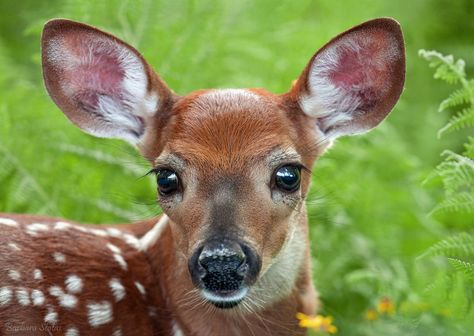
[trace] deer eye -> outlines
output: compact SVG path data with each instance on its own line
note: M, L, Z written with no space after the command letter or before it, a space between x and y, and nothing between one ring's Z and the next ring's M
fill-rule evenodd
M157 181L159 194L163 196L168 196L172 194L178 190L179 184L179 180L176 172L173 171L168 169L162 169L157 172Z
M301 179L301 167L294 165L286 165L281 167L276 170L274 179L276 187L286 192L294 192L299 188Z

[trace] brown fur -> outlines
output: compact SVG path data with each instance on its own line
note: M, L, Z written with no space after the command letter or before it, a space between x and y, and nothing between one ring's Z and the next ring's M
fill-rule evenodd
M0 214L0 218L11 218L20 223L19 228L1 226L2 232L0 236L0 262L2 269L0 276L0 287L7 286L11 288L25 288L31 297L32 290L40 290L46 298L46 303L36 306L31 303L24 307L18 303L14 293L10 304L0 305L0 335L26 335L29 330L32 335L64 335L68 328L76 327L82 335L111 335L117 327L121 328L123 335L168 335L171 331L170 312L166 310L165 300L156 283L156 275L151 272L147 255L127 245L122 239L110 236L102 237L72 229L63 230L54 230L54 225L59 219L37 216ZM65 288L65 278L73 273L83 280L84 289L77 295L78 301L77 307L70 309L58 306L58 300L49 293L50 288L55 285ZM93 329L88 323L86 303L99 301L106 300L113 303L114 322ZM123 233L128 233L138 237L148 231L156 221L150 220L133 225L107 226L117 228ZM114 277L119 278L126 289L127 293L124 299L116 303L107 284ZM122 250L122 254L128 265L128 270L124 270L112 259L112 252L105 246L109 242ZM51 229L47 232L38 232L37 236L31 236L24 232L27 225L33 223L47 224ZM49 305L58 313L58 322L52 325L43 321ZM56 262L52 256L54 252L64 253L66 260L64 264ZM7 276L9 269L20 272L21 278L18 282ZM147 295L144 299L134 284L138 280L147 290ZM34 279L33 273L36 268L42 271L42 279ZM156 317L151 318L148 313L148 307L156 308ZM20 250L11 249L9 243L15 243ZM73 224L87 229L100 227Z

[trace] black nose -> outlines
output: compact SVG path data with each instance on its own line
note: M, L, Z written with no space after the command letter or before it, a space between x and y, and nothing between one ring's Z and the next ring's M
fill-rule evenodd
M249 269L246 256L242 248L239 243L228 241L210 241L202 249L197 259L198 267L200 270L200 278L205 288L211 291L223 293L239 290Z

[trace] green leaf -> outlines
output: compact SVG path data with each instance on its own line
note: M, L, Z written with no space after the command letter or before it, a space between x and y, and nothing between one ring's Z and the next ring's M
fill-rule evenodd
M474 199L473 195L465 192L466 193L460 193L451 197L447 198L437 205L432 211L432 213L441 212L463 212L470 213L474 212Z
M470 127L474 127L474 106L470 107L462 110L450 119L448 123L444 127L438 131L438 137L441 137L445 133L456 131L465 128Z
M471 102L474 96L474 81L470 81L468 86L462 88L455 91L451 93L449 97L442 101L439 107L439 113L449 108L455 107L460 105L467 104Z
M474 278L474 263L469 262L456 258L448 258L449 263L450 263L457 272L460 272L467 276L469 279L473 280Z
M460 233L460 234L450 237L435 244L422 254L419 258L423 258L433 256L443 256L453 258L463 258L467 257L469 258L474 257L474 235L466 233Z
M440 53L436 51L432 51L420 50L418 55L429 61L429 66L436 68L434 78L438 79L442 79L450 84L455 84L462 80L466 78L465 69L465 64L464 60L458 59L455 63L453 55L449 55L445 56Z

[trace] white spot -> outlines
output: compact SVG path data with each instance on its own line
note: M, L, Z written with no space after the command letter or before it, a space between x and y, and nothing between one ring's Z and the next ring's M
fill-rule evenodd
M184 336L184 334L181 329L178 325L176 321L173 320L172 324L173 328L173 336Z
M12 250L19 251L21 250L19 246L18 248L18 245L14 243L9 243L8 245Z
M56 222L56 224L54 226L54 230L64 231L65 230L69 229L72 225L70 223L64 222Z
M146 293L144 286L139 282L135 282L135 285L139 292L144 296Z
M127 244L136 249L139 249L140 247L140 240L134 236L130 234L126 233L124 233L122 238Z
M161 218L159 220L150 231L147 232L139 241L140 250L145 251L147 250L154 245L161 235L166 226L168 222L168 216L164 213Z
M126 295L126 291L119 279L115 278L114 278L110 280L109 285L110 288L114 297L115 297L115 301L118 302L122 300L125 296Z
M111 303L106 301L101 301L103 302L91 303L87 305L88 311L88 318L89 324L93 327L97 327L108 323L113 320L113 312Z
M34 277L34 279L39 280L43 279L42 278L42 274L41 270L37 269L35 269L33 273Z
M12 227L18 227L18 223L15 220L7 218L0 218L0 225L4 225Z
M80 335L78 329L73 327L72 327L68 329L67 330L65 334L65 336L78 336Z
M8 275L12 280L16 281L20 280L21 276L21 275L18 271L14 270L10 270L8 271Z
M125 260L122 256L123 255L117 254L113 254L113 256L116 262L121 266L123 270L127 270L128 268L127 262Z
M12 297L12 290L8 287L4 287L0 288L0 305L5 305L9 303Z
M37 289L33 289L31 294L31 298L33 302L33 305L38 306L44 305L45 299L44 295L42 291Z
M26 306L30 304L30 301L29 294L26 288L23 288L21 287L16 290L16 296L18 301L21 305Z
M112 336L122 336L122 331L120 327L116 327L114 331L113 332Z
M60 305L65 308L69 309L74 308L77 304L78 300L77 299L74 295L65 293L64 292L59 286L51 286L49 290L50 295L56 297L58 300Z
M54 260L59 263L65 263L66 261L66 256L62 253L58 252L54 252L52 256L53 256Z
M59 304L63 307L69 309L75 308L78 302L78 300L74 295L70 294L63 294L63 295L59 297Z
M155 307L148 307L148 315L151 317L156 317L157 315L157 308Z
M119 230L115 228L107 228L106 230L111 237L115 237L117 238L122 236L122 232Z
M45 232L49 231L49 227L47 224L37 223L33 223L26 226L26 233L32 236L37 236L39 232Z
M76 275L70 275L65 279L66 288L68 291L74 294L77 294L81 292L83 288L83 283L81 279Z
M48 307L48 311L46 315L45 316L44 321L47 323L55 325L58 321L58 315L56 311L51 307Z
M107 243L107 247L114 253L119 254L121 253L121 249L115 245L111 244L112 243Z
M99 229L90 229L89 232L95 235L99 236L104 237L108 236L107 232L103 230Z
M59 297L63 295L64 293L62 289L58 286L52 286L51 288L50 286L49 292L51 296Z

